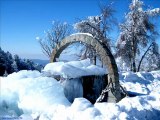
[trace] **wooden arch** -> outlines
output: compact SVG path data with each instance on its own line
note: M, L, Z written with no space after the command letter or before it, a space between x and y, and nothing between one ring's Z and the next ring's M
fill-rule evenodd
M111 52L106 45L105 45L101 43L91 36L92 35L82 33L78 33L67 37L62 40L55 48L56 49L53 49L51 57L50 62L56 62L56 58L60 58L59 57L63 50L69 46L71 44L77 42L81 42L91 46L99 55L104 66L105 65L108 69L108 73L107 73L109 77L108 78L108 83L111 83L111 90L108 94L108 102L117 102L121 100L122 99L120 90L119 77L117 66L114 58Z

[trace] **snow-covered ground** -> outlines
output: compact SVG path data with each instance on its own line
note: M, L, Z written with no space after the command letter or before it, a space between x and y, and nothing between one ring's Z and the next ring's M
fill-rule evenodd
M6 77L0 77L0 119L4 120L8 119L17 120L17 119L24 120L32 120L39 117L39 120L106 120L110 119L125 120L140 120L138 119L145 120L160 120L160 71L144 72L135 73L129 72L119 73L120 77L120 82L123 87L127 90L129 94L136 97L127 97L123 99L117 103L99 103L91 104L87 99L83 98L76 98L72 104L67 99L64 94L64 89L62 84L49 76L55 75L59 75L68 78L73 78L78 77L83 75L102 74L106 72L105 70L96 66L90 64L87 59L83 61L63 63L52 63L47 65L44 69L42 73L35 71L28 71L24 70L17 73L10 74Z

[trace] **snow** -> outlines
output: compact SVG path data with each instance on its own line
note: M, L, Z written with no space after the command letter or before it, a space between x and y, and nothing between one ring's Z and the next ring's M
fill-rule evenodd
M129 97L122 100L118 103L114 104L112 103L106 104L108 103L101 103L95 104L95 107L98 108L98 109L104 116L105 114L104 119L122 119L120 120L129 119L149 119L156 119L158 120L160 117L160 107L158 103L160 98L159 94L150 94L152 95L143 96L139 96L131 98L129 98ZM110 112L108 111L109 109L110 111Z
M71 34L70 36L79 35L87 35L91 37L93 37L93 35L89 33L73 33L75 34Z
M144 72L138 73L140 72L136 73L129 72L121 73L120 76L120 82L123 87L127 89L128 92L135 95L139 94L140 95L145 95L143 94L147 95L155 91L158 91L156 92L160 93L158 89L160 89L160 71L153 71L151 72Z
M60 75L61 73L61 68L64 63L65 62L53 62L55 63L50 63L45 66L43 72L50 73L48 74Z
M147 13L152 16L159 15L160 15L160 8L155 8L151 10L148 10Z
M133 119L137 120L142 119L150 119L159 120L160 118L160 106L158 106L159 101L160 97L159 94L150 94L152 95L143 96L139 96L131 98L126 98L121 101L118 103L97 103L93 105L87 100L84 98L76 98L70 107L60 106L54 111L50 112L52 113L52 115L50 115L47 113L43 113L41 117L40 115L40 120L46 120L43 118L47 118L50 117L55 120L80 120L107 120L118 119L122 120L129 119L127 120ZM63 113L63 117L62 115Z
M49 108L50 106L58 104L70 105L69 101L68 101L64 95L63 88L60 83L57 82L54 78L42 77L40 73L37 71L28 71L24 70L17 73L10 74L8 77L5 77L1 78L1 97L0 102L2 106L1 110L9 111L8 114L11 115L15 114L18 115L22 114L21 108L22 110L23 108L23 113L41 112ZM15 111L11 113L10 111Z
M77 78L82 76L95 75L103 75L107 73L106 69L91 64L89 59L85 59L85 60L78 61L74 61L63 63L65 62L60 62L50 63L46 65L43 71L43 73L48 75L50 76L55 75L59 75L63 77L64 78Z
M74 100L74 98L83 97L83 89L81 79L77 78L73 78L75 79L68 79L64 81L61 83L64 89L64 93L67 99L71 102L75 101Z
M36 39L38 42L40 39L40 37L37 36Z
M136 96L134 97L126 97L117 103L105 103L107 102L93 104L85 98L82 98L82 88L79 83L78 78L70 79L66 80L74 80L68 85L67 81L61 83L57 81L51 77L46 77L44 73L41 73L37 71L28 71L24 70L19 72L11 74L6 77L1 77L0 80L1 85L0 104L0 119L12 119L33 120L37 118L40 120L108 120L112 119L125 120L129 120L150 119L159 120L160 118L160 71L144 72L140 72L136 73L128 72L119 73L120 79L120 84L131 94ZM49 71L53 74L59 74L56 70L60 66L66 68L66 66L70 68L67 72L73 72L72 69L77 70L89 69L93 71L100 68L99 67L91 65L88 61L84 61L65 63L61 62L61 63L48 64L45 68L46 71L48 71L55 68L55 71ZM70 91L71 87L68 86L73 86L73 91L76 93L72 96L77 96L78 98L73 99L68 92L68 96L72 99L73 103L70 103L64 94L67 90ZM74 71L75 75L79 71ZM62 73L61 69L58 71ZM74 81L78 83L73 82Z

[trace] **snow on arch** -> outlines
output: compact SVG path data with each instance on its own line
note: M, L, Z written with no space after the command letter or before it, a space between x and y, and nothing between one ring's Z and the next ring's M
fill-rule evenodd
M112 87L114 91L113 92L115 93L109 94L112 92L109 92L108 102L109 101L116 102L121 100L122 98L120 92L119 78L117 66L114 58L111 52L108 48L107 46L102 43L101 43L94 38L93 37L93 36L87 33L75 33L77 34L73 34L63 39L53 50L51 57L50 62L56 62L56 58L60 58L59 57L63 50L69 46L71 44L77 42L81 42L87 44L95 49L95 50L99 55L103 63L108 69L109 80L111 80L112 81L108 81L113 83Z

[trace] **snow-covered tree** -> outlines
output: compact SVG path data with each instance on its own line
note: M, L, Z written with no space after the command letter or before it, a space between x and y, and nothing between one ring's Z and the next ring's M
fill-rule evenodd
M14 55L14 61L16 64L19 72L19 70L24 70L23 67L23 66L21 62L21 60L18 55Z
M32 63L34 62L28 59L23 59L19 58L19 56L18 55L14 55L14 60L12 64L12 66L15 72L22 70L36 70L40 71L42 67L43 66L38 65L34 63Z
M112 23L111 21L113 12L113 8L112 10L111 5L104 5L104 4L100 6L100 10L101 14L97 16L90 16L84 20L82 20L74 24L74 28L78 31L84 33L88 33L92 34L94 38L98 40L102 43L108 46L109 49L110 47L110 40L107 35L107 34L109 31L111 27L111 23ZM89 57L90 59L94 59L93 62L95 65L96 61L95 62L96 58L95 59L96 54L94 50L89 46L86 45L86 47L84 53L82 54L83 58L85 58Z
M138 72L139 70L148 71L159 70L160 68L160 57L159 48L157 43L153 42L148 48L144 54L143 55L139 63L138 68Z
M14 72L17 72L21 70L36 70L41 71L41 70L43 66L38 64L36 64L32 61L28 59L26 60L25 58L24 60L19 57L18 55L14 55L14 57L11 56L13 55L9 52L4 52L1 48L0 46L0 76L5 76Z
M39 65L34 63L34 62L28 59L25 59L24 62L24 64L26 64L28 70L39 70L40 71L41 70ZM42 66L41 67L42 69Z
M17 65L16 61L13 61L13 63L11 65L14 71L14 72L18 72L19 71Z
M70 34L71 30L69 24L65 23L67 22L61 23L63 22L54 21L56 22L52 22L52 28L49 30L45 32L45 36L44 38L36 37L36 38L38 41L41 47L44 54L49 58L51 57L52 50L54 49L57 44L59 44L59 43L62 39Z
M120 26L121 33L120 33L117 44L117 56L120 56L123 61L130 65L130 70L136 72L137 70L137 64L136 62L138 58L142 53L141 49L145 49L146 48L155 41L155 39L158 34L156 31L155 26L150 19L152 15L152 17L160 14L160 9L158 8L150 10L151 9L145 10L147 11L143 10L143 2L139 0L132 0L132 2L130 5L130 11L125 17L126 21L122 24Z
M0 64L1 72L0 70L2 76L5 72L8 74L13 73L11 72L15 72L14 71L11 65L13 63L13 59L11 53L7 52L4 52L0 47Z
M14 71L11 65L13 62L12 54L11 53L7 51L6 54L5 63L6 61L5 65L6 63L6 70L8 74L13 73L11 72L15 72Z
M89 33L93 35L94 37L98 39L99 38L99 34L98 32L100 29L100 23L101 19L100 21L100 16L90 16L85 20L83 20L75 24L74 23L74 28L80 32L83 33ZM94 50L94 49L87 45L85 45L85 51L83 51L83 52L80 59L83 59L90 58L94 64L96 64L96 60L95 62L96 56L95 58L96 54Z
M84 20L78 22L74 24L74 29L75 29L80 32L84 33L88 33L92 34L95 38L100 39L100 33L99 35L100 30L100 26L101 18L100 16L90 16L88 17Z
M8 76L8 74L6 70L5 71L5 72L3 76L6 77Z

